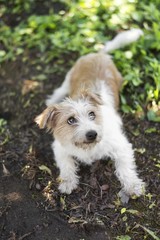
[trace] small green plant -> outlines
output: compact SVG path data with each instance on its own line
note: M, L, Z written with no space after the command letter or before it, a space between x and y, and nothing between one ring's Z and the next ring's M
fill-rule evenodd
M116 240L131 240L131 237L127 235L123 235L122 236L118 236L117 235Z
M9 133L7 129L7 121L5 119L1 118L0 119L0 145L2 145L6 144L9 140Z
M1 118L0 119L0 134L3 134L4 133L6 129L5 126L7 125L7 121Z

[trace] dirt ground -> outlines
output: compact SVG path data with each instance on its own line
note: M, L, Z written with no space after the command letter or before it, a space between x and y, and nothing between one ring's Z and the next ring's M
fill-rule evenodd
M60 240L66 240L129 239L139 240L142 239L153 239L151 234L160 235L160 188L159 179L160 157L159 147L160 145L160 125L157 123L152 123L145 120L138 120L131 116L123 116L124 125L125 131L128 137L133 144L139 173L147 185L147 191L146 196L135 199L131 199L127 205L122 205L118 198L117 194L120 189L120 185L114 174L114 167L111 160L105 161L98 161L90 167L86 166L81 166L80 173L81 178L79 188L68 196L60 194L57 188L58 169L56 168L50 146L52 141L52 137L44 131L38 129L33 120L35 116L41 112L44 108L44 100L47 94L51 93L53 88L61 83L63 76L53 74L45 81L26 81L32 77L36 73L31 61L29 65L23 64L20 60L14 63L9 63L2 66L0 80L0 127L0 228L0 239L5 240L51 240L55 239ZM125 235L127 238L121 238Z
M115 176L114 171L114 167L110 158L105 161L98 161L90 167L86 166L81 166L79 175L81 176L80 184L77 190L70 195L66 195L60 194L57 188L58 184L57 179L59 173L54 161L53 154L50 147L52 140L51 135L42 130L39 130L34 121L35 116L45 108L44 101L47 95L51 93L53 89L61 83L64 77L65 72L62 66L58 66L53 63L47 66L40 62L38 53L33 52L28 57L27 63L20 59L13 62L9 62L0 66L0 240L7 240L107 240L118 239L123 240L160 239L154 235L160 236L160 187L159 180L160 175L159 171L160 167L160 125L146 120L138 120L133 116L123 116L124 128L127 135L135 150L135 155L139 173L146 183L147 187L146 195L137 199L131 199L127 205L122 205L117 195L120 189L120 185ZM46 9L42 5L40 1L36 1L35 7L33 11L41 14L46 13ZM4 20L9 25L17 25L16 16L5 16ZM57 67L61 70L59 74L53 71ZM24 13L19 19L27 17ZM68 69L66 60L64 68ZM57 10L61 7L58 3ZM46 79L42 79L47 74Z

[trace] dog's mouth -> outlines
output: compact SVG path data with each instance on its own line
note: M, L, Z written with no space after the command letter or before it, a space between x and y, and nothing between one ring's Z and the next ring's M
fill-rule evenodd
M90 144L98 142L95 140L86 140L88 141L84 141L83 144L88 144L86 145Z
M86 149L94 147L97 143L99 143L100 140L96 139L98 140L91 140L93 141L89 140L91 141L86 140L88 141L79 142L75 142L75 146L79 148Z

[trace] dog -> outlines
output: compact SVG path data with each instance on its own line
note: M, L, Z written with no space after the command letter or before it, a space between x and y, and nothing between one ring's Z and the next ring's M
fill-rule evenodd
M77 188L79 182L79 178L77 174L79 163L91 164L99 159L105 159L109 156L115 162L115 172L117 177L121 184L122 188L118 195L121 197L122 202L128 202L129 197L133 195L139 196L144 193L145 185L143 181L138 176L134 156L134 152L131 145L125 135L123 131L121 118L118 112L119 100L119 93L123 80L121 74L117 69L108 53L113 50L124 46L138 39L142 34L141 29L132 29L119 34L111 41L106 44L100 52L87 54L79 58L73 67L68 72L62 85L57 89L53 93L46 101L47 108L41 114L35 118L35 122L42 128L46 128L53 133L55 140L52 145L52 148L55 156L55 160L60 171L60 180L59 189L61 193L70 194L73 190Z

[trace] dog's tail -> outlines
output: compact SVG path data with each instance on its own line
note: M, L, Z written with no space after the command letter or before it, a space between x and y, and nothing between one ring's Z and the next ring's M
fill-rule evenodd
M106 43L102 49L100 50L103 52L108 53L116 49L122 48L123 47L129 44L138 40L140 36L144 35L143 34L143 31L139 29L130 29L132 30L128 30L120 33L112 40L107 42Z

